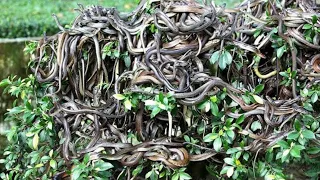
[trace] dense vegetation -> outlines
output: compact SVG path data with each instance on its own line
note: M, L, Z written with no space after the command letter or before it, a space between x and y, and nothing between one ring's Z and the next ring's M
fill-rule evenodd
M131 11L135 7L139 0L95 0L73 0L69 1L59 0L51 1L53 0L25 0L21 1L17 0L1 0L0 3L1 10L0 17L0 38L32 37L38 37L43 36L44 32L48 35L53 35L59 30L54 20L51 15L54 13L58 16L60 20L63 25L67 25L71 24L73 20L77 13L74 9L78 7L78 3L85 6L94 5L102 5L106 7L117 7L121 11ZM240 0L231 0L223 1L219 0L215 3L227 3L228 6L232 6L236 2L240 2Z
M74 9L78 7L78 3L88 6L94 4L102 5L108 7L116 7L124 11L130 11L134 7L137 2L134 0L107 1L103 0L97 0L93 1L89 0L73 0L67 2L63 0L50 1L52 0L29 0L25 1L13 0L1 0L0 3L1 8L0 19L0 38L30 37L36 37L43 36L44 33L51 35L55 34L58 30L57 26L54 20L51 15L54 13L58 16L62 24L66 25L70 24L76 15L77 14Z
M245 179L262 177L269 180L278 179L318 179L320 162L320 98L320 80L319 29L320 19L312 1L263 1L257 0L230 10L223 7L178 1L144 1L136 10L125 16L110 8L94 7L82 10L74 24L66 28L61 27L58 34L30 44L25 48L25 52L31 54L30 68L34 73L23 80L13 76L1 81L0 87L4 87L6 92L16 97L15 107L8 111L6 119L17 123L7 134L10 143L4 153L5 158L0 161L6 167L0 177L4 179L43 179L72 177L72 179L171 179L175 180L200 179Z

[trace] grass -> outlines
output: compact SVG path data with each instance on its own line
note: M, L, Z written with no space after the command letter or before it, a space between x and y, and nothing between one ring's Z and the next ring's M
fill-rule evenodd
M0 0L1 13L0 14L0 38L32 37L42 36L45 32L50 35L56 33L58 29L51 15L53 13L57 15L62 24L70 24L75 17L79 14L73 9L78 7L78 3L82 4L85 6L96 4L101 5L105 7L117 7L121 11L130 11L135 7L139 0L68 0L70 1L62 0ZM240 0L216 0L216 4L225 3L230 7L236 2L240 2Z
M62 24L70 24L72 20L79 14L73 9L78 7L78 3L82 4L85 6L96 4L101 5L107 7L116 7L122 11L127 11L131 9L135 6L135 0L126 1L124 0L111 1L109 0L76 0L78 1L73 0L69 1L61 0L54 0L56 1L48 0L1 0L0 3L1 8L0 19L0 37L5 38L25 37L40 36L45 32L48 34L53 34L58 31L56 24L52 16L53 13L57 15Z

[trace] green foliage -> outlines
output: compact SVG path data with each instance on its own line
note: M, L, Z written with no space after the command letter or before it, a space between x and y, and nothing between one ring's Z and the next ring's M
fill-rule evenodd
M48 110L53 106L50 98L42 95L47 87L46 85L40 86L35 81L35 77L31 75L25 79L17 79L14 77L10 77L1 81L0 86L5 87L4 91L16 97L15 107L9 110L8 111L5 121L15 122L16 123L7 134L7 138L10 144L7 147L4 154L7 158L0 160L4 165L8 173L2 173L2 177L13 177L16 179L35 179L38 177L42 177L42 179L49 179L48 175L54 172L65 163L53 149L56 144L57 135L53 126L53 118L47 114Z
M127 68L129 68L131 64L131 60L129 55L127 51L125 53L121 53L120 55L120 51L118 49L118 42L114 42L112 41L106 44L105 44L102 50L102 59L105 59L107 56L112 59L120 59L124 61Z
M158 163L152 163L152 169L148 172L145 174L145 178L147 179L154 180L159 180L157 179L162 178L166 177L167 178L171 176L171 170L163 165L164 164Z
M136 3L134 0L118 1L102 1L94 0L96 1L82 0L74 1L74 0L66 2L62 0L53 1L47 0L34 0L22 1L0 0L0 6L2 7L2 11L0 14L0 38L30 37L37 37L42 36L45 32L48 36L54 34L59 30L54 20L51 15L53 13L57 15L63 25L67 25L70 24L76 15L74 9L78 7L77 3L83 4L84 6L88 6L92 4L97 4L102 5L108 7L116 7L122 11L130 11L134 7Z
M278 73L282 76L283 76L283 80L280 83L280 85L290 86L292 83L292 79L295 79L297 74L297 72L295 71L291 71L291 68L288 68L286 71Z
M167 111L169 112L173 111L176 107L176 102L174 97L173 96L173 92L170 92L166 94L160 93L158 94L153 97L140 94L136 93L118 94L112 96L118 100L122 101L126 110L132 110L130 109L135 108L138 106L139 102L143 101L144 102L147 109L151 111L151 118L155 117L158 114L163 111ZM150 91L150 88L145 88L145 91Z
M104 1L94 0L96 1L82 0L74 1L74 0L66 2L62 0L53 1L47 0L38 0L20 1L0 0L0 6L2 7L2 11L0 15L0 38L32 37L37 37L41 36L45 33L48 35L52 35L59 30L56 24L51 15L53 13L57 14L58 17L63 25L69 25L76 14L74 9L78 7L77 2L86 6L94 4L102 5L106 7L116 7L122 11L126 11L130 12L140 0L131 0L109 1ZM227 4L230 8L233 4L241 2L238 0L229 0ZM151 31L157 30L154 27L150 27ZM223 1L217 1L216 4L221 4Z
M316 15L313 15L311 20L311 24L303 24L305 25L301 28L304 30L304 33L303 33L306 40L312 43L313 43L313 40L316 34L320 33L320 31L319 27L315 26L317 24L318 18Z
M99 180L106 179L110 178L112 174L108 170L112 169L113 167L113 165L111 163L103 161L104 160L99 160L95 162L91 161L89 161L90 157L87 153L84 157L82 162L78 161L79 160L74 160L74 167L73 167L71 172L72 176L72 180L79 180L91 178L97 179Z
M151 114L151 118L155 117L157 114L163 111L167 111L169 112L173 111L176 107L176 102L173 96L173 92L170 92L166 94L160 93L154 97L155 98L151 100L149 99L144 101L145 104L148 110L152 111Z
M231 64L232 62L232 56L229 51L228 51L224 49L222 50L220 50L213 53L210 59L210 63L213 64L217 62L218 62L219 66L220 69L223 70L227 67L226 66Z
M243 160L244 158L244 161L248 161L249 155L248 153L244 153L244 154L240 151L236 153L234 153L230 156L232 157L224 158L224 161L227 165L223 167L220 173L221 175L226 174L228 178L232 177L232 179L243 179L247 173L248 170L245 165L243 165L239 159L242 157Z
M172 177L172 180L188 180L193 178L188 174L189 173L183 172L187 169L185 168L181 168L176 170L175 170Z

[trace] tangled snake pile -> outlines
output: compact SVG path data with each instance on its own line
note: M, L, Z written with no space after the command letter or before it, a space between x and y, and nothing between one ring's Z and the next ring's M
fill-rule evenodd
M122 14L115 9L96 6L88 8L79 7L80 15L75 19L70 28L65 28L55 19L61 31L56 35L44 38L39 42L35 59L31 69L40 83L50 83L47 94L53 97L54 107L50 112L54 119L56 127L64 141L58 149L67 163L76 158L80 158L89 153L92 160L101 158L112 161L118 161L123 165L128 167L137 165L141 159L161 162L172 168L187 166L190 161L202 161L206 160L220 162L226 151L223 147L218 153L207 143L203 142L203 136L213 131L211 123L214 116L209 112L198 109L198 105L212 96L226 94L225 99L217 106L224 116L218 118L238 118L244 115L244 121L241 125L242 130L233 130L235 135L232 141L241 136L248 136L244 150L254 152L272 147L278 141L285 138L292 129L294 119L299 115L312 113L301 106L304 100L299 94L298 85L309 87L318 82L320 77L319 38L317 33L310 42L303 36L305 24L312 24L313 15L319 15L312 0L286 0L279 4L274 1L257 0L246 1L231 10L212 2L201 4L193 1L173 0L142 0L138 7L132 13ZM166 97L169 91L176 102L175 112L168 113L164 111L159 113L154 117L150 116L152 109L146 107L145 100L160 94ZM226 69L218 69L219 61L211 65L212 54L220 50L230 52L233 61L228 63ZM271 45L275 43L274 35L278 35L288 47L281 58L277 58L276 51ZM255 103L246 104L242 97L252 91L259 84L266 84L260 95L255 95ZM202 150L197 154L189 153L186 147L188 143L183 140L184 134L200 141L196 146ZM284 78L278 74L289 69L298 73L296 77L289 86L279 84ZM123 102L114 97L119 94L131 98L131 105L126 107ZM258 120L262 127L255 131L249 130L253 120ZM128 138L128 134L137 135L138 143L132 143ZM205 124L203 133L199 135L196 127L201 123ZM239 147L236 142L229 147ZM318 19L314 26L319 27Z

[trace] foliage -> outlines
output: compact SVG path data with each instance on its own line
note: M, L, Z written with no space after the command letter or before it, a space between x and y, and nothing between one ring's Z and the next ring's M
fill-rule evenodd
M51 15L53 13L57 14L63 25L67 25L71 23L75 15L74 9L78 7L77 2L86 6L94 4L102 5L108 7L116 7L122 11L131 11L138 2L138 0L105 1L97 0L93 1L87 0L74 0L66 2L62 0L53 1L47 0L34 0L22 1L0 0L0 6L2 7L2 11L0 14L0 38L34 37L43 36L44 32L47 35L52 35L59 30L56 24ZM241 1L237 0L228 0L226 5L230 6L235 3ZM223 1L217 1L218 5Z
M0 15L0 38L32 37L36 37L43 36L44 32L48 35L52 35L59 30L54 20L51 15L53 13L57 14L58 17L63 25L69 25L74 18L76 14L73 8L78 8L77 3L84 4L82 5L87 6L93 4L97 4L109 7L117 7L124 11L130 11L134 6L135 2L134 0L118 1L102 1L98 0L94 1L83 0L73 1L68 1L68 3L62 0L55 1L45 0L12 1L10 0L0 0L0 6L2 7L2 11Z
M4 179L10 179L13 177L16 179L34 179L41 176L46 172L55 172L58 168L62 166L64 161L60 158L57 152L53 152L53 149L56 144L57 135L53 125L53 119L48 114L48 110L53 106L50 98L42 95L46 88L46 85L41 86L36 82L34 77L31 75L25 79L17 79L13 76L0 82L0 87L6 87L4 91L17 98L15 107L9 110L7 114L6 121L11 121L16 123L8 133L7 136L9 143L4 152L6 159L0 161L5 164L6 170L10 172L8 174L2 173L1 176ZM48 174L42 177L44 179L48 179Z

